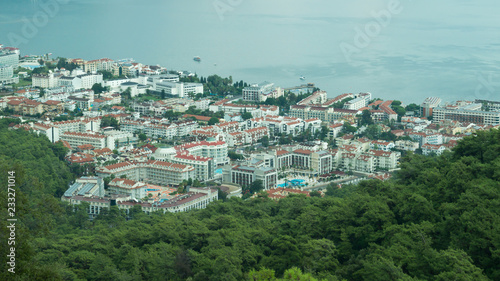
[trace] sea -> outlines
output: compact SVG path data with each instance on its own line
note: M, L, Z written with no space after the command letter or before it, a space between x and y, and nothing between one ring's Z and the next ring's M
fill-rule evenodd
M446 102L464 99L479 99L500 100L500 2L491 0L477 2L461 0L421 1L401 0L361 0L349 1L327 0L186 0L1 0L0 5L0 44L21 48L22 55L39 55L51 53L53 57L81 58L88 60L103 58L119 59L132 58L139 63L163 66L170 70L189 70L203 77L214 74L251 83L268 81L284 88L310 83L327 92L330 97L345 93L371 92L373 97L401 100L404 104L415 103L420 104L426 97L435 96ZM193 61L194 56L200 56L201 62Z

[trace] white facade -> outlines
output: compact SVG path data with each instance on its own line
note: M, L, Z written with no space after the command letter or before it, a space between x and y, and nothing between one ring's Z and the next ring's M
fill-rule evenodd
M109 187L108 189L111 193L115 194L128 195L132 198L139 199L144 199L147 195L147 185L141 182L137 182L132 180L127 179L115 178L109 183Z
M247 101L261 101L260 96L264 94L266 94L272 92L274 88L274 84L266 81L259 84L254 84L250 86L243 89L243 99Z
M167 94L177 96L181 98L185 97L189 94L194 94L203 93L203 84L199 83L194 83L172 82L161 82L155 84L155 90L160 92L163 91Z
M73 147L75 147L86 144L91 144L96 148L101 149L107 147L114 150L114 142L110 148L105 136L98 134L79 133L73 132L65 132L60 135L60 140L66 141Z
M54 88L58 86L59 84L59 77L55 77L54 73L50 73L47 75L33 75L32 78L32 83L33 87L48 88Z
M146 162L123 162L112 165L97 168L95 173L99 176L104 178L113 175L116 177L124 176L128 179L166 186L169 185L177 185L184 181L194 177L194 167L180 164L154 160L151 160Z
M13 68L13 66L11 65L4 65L0 64L0 83L7 84L11 84L18 83L19 81L19 77L16 75L14 75Z
M15 51L12 51L6 48L2 48L0 45L0 65L5 65L12 66L16 70L19 65L19 53Z

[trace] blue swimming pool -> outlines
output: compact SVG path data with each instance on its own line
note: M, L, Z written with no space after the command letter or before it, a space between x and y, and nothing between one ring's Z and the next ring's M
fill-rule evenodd
M282 184L276 185L279 187L292 187L301 186L305 186L305 184L303 182L306 180L298 179L295 179L291 180Z
M215 172L217 174L222 174L223 173L223 169L221 167L220 169L216 169Z

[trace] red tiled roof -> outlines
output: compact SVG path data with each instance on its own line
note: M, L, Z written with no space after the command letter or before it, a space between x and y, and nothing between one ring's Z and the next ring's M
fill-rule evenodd
M301 149L296 149L298 150L294 150L293 152L299 154L309 155L313 153L313 151Z
M284 154L289 154L289 152L285 150L277 150L276 153L277 156L286 155Z

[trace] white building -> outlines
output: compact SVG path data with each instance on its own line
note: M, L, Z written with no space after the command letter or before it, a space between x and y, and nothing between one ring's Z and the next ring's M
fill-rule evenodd
M433 116L433 109L437 107L438 107L441 102L441 99L437 97L429 97L425 99L425 100L421 105L420 112L422 117L426 117Z
M48 88L53 88L58 87L59 83L59 77L55 76L52 72L47 75L39 74L41 75L36 75L36 74L32 76L32 83L33 87Z
M257 180L261 180L263 184L265 190L276 188L277 182L277 174L276 169L272 168L264 167L255 168L257 167L242 166L236 165L237 166L226 165L223 169L223 181L238 184L241 186L250 186L253 182Z
M181 98L185 97L189 94L194 94L203 93L203 84L201 83L194 83L174 82L161 82L155 84L155 90L159 92L165 91L165 94L177 96Z
M83 89L91 89L93 85L97 83L102 85L103 79L103 75L100 73L96 74L85 74L74 76L69 76L71 77L65 76L59 78L58 86L62 86L66 87L71 86L76 90Z
M114 150L114 142L111 144L108 143L106 136L96 133L92 134L88 133L68 132L65 132L60 134L60 140L66 141L73 147L75 147L86 144L90 144L96 148L101 149L107 147Z
M222 141L217 141L213 139L209 138L205 141L201 141L180 145L173 147L179 152L184 151L188 151L191 155L212 158L214 159L216 165L224 165L229 163L228 152L228 146L226 142Z
M3 65L12 66L13 69L17 69L19 65L19 53L20 55L19 49L15 48L7 47L3 47L3 45L0 45L0 65Z
M0 84L14 84L19 82L19 76L15 75L14 76L13 67L14 66L10 65L0 64Z
M128 179L166 186L171 185L179 185L181 182L190 178L194 178L195 169L191 166L155 160L151 160L146 162L122 162L112 165L97 168L95 173L99 176L105 178L114 175L118 177L124 176Z
M140 202L137 200L132 200L131 196L123 195L115 195L110 199L97 196L85 196L79 195L67 196L63 195L60 200L68 202L72 205L78 205L84 202L90 205L87 211L90 219L92 219L99 215L103 209L109 209L111 206L116 204L120 210L124 210L128 215L134 206L139 205L144 213L149 214L156 212L161 212L163 213L170 212L174 213L188 211L194 209L203 209L211 202L218 201L218 190L209 188L191 188L189 193L179 195L172 199L162 202Z
M38 132L47 136L48 139L53 143L59 141L59 136L60 132L58 127L51 125L40 123L36 123L33 125L33 129Z
M147 185L144 183L122 178L116 178L110 181L108 190L114 194L127 195L132 198L139 199L144 199L147 195Z
M89 197L92 196L96 196L100 197L104 196L104 182L102 178L96 177L82 177L75 180L75 183L70 186L65 192L63 197L71 197L76 195Z
M371 99L371 93L361 93L357 95L356 94L356 98L352 100L345 103L344 105L344 109L355 110L357 110L361 108L366 107L369 103Z

